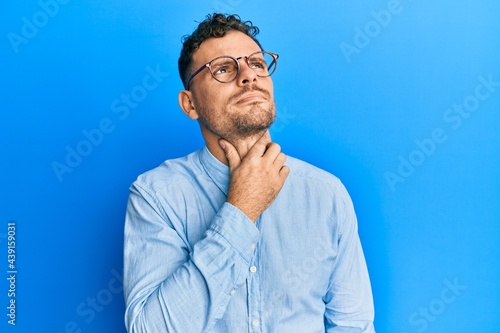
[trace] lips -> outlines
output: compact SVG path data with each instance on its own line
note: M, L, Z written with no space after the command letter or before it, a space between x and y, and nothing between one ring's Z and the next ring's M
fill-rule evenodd
M266 100L262 94L254 92L250 92L252 93L247 93L242 96L238 99L236 103L239 104L254 103L252 102L266 101Z

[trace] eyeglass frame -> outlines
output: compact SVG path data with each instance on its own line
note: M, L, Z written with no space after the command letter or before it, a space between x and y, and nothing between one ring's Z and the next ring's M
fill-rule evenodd
M270 55L273 57L273 61L271 63L268 68L275 64L273 71L267 75L263 76L256 73L257 77L268 77L272 75L275 71L277 67L277 60L279 57L279 55L268 51L258 51L246 56L242 56L237 58L232 56L227 55L223 55L215 58L203 65L194 72L189 78L187 84L186 90L190 90L190 83L195 76L201 72L206 68L208 68L211 75L215 80L221 83L229 83L235 81L240 73L241 67L239 60L245 58L247 65L251 68L249 63L249 59L254 55L260 53L265 53ZM228 81L221 81L215 77L211 69L211 65L214 61L225 57L232 58L237 64L237 72L235 76L232 80Z

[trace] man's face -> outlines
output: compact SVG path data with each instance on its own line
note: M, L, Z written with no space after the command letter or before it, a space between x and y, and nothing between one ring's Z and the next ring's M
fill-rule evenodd
M213 78L208 68L204 70L193 78L190 85L194 103L200 124L218 136L229 140L242 139L261 132L270 127L274 120L276 111L273 94L273 84L270 77L258 77L254 71L246 64L245 58L240 58L240 73L235 80L229 83L220 83ZM212 38L203 42L193 54L193 71L219 56L228 55L237 58L247 56L260 50L259 46L248 36L238 31L231 31L221 38Z

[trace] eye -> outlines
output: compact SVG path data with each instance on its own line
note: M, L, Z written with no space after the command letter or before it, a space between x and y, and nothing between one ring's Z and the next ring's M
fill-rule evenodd
M226 75L234 73L237 69L237 67L232 59L227 60L227 59L222 60L224 61L216 61L218 62L212 64L212 70L213 74L217 76Z
M266 63L264 59L253 58L249 60L250 66L250 67L254 69L263 69L267 68Z
M216 69L214 73L214 74L218 75L227 73L228 70L227 67L220 67Z

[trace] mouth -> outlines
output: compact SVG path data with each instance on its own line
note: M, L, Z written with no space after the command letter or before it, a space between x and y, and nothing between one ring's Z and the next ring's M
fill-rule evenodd
M236 101L236 104L246 104L250 103L263 102L267 101L265 97L261 94L260 93L252 92L253 93L249 93L245 94L240 98Z

